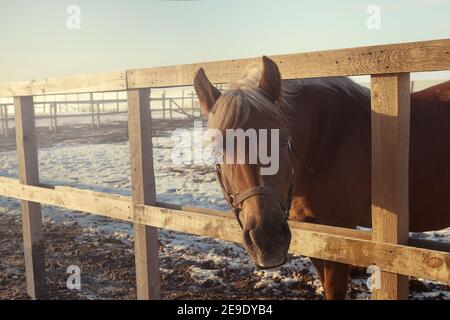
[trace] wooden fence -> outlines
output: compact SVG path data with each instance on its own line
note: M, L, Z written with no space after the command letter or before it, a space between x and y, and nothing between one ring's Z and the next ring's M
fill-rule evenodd
M35 115L35 120L48 120L49 131L56 133L61 125L58 126L58 119L64 119L68 118L75 119L85 117L91 117L90 123L93 128L101 128L101 118L107 116L123 114L127 113L128 110L119 106L127 103L127 99L120 99L117 91L117 99L94 99L92 92L89 100L72 100L61 100L57 100L49 102L42 101L34 102L35 110L39 106L42 112ZM160 107L151 106L151 110L152 114L159 115L162 120L173 121L175 114L181 115L189 119L193 119L200 114L200 109L196 102L198 98L194 92L186 92L182 90L182 96L167 96L165 90L161 98L151 97L150 103L160 102ZM14 103L4 103L0 105L0 136L8 137L10 129L9 122L14 122L14 117L13 113L7 111L13 109ZM108 111L105 107L107 105L113 105L112 110ZM72 110L71 114L68 110Z
M187 208L157 203L151 139L151 118L148 106L151 88L191 85L198 67L204 67L212 81L219 84L236 80L247 65L261 62L258 58L156 68L131 70L103 75L37 80L0 85L0 97L14 97L19 176L19 180L0 177L0 195L22 200L27 291L31 297L38 298L45 293L44 246L40 203L118 219L134 223L137 291L138 299L160 299L160 286L157 227L241 243L241 230L232 215L205 209ZM286 55L272 57L278 64L285 79L332 76L372 75L372 204L373 231L369 232L303 223L291 222L292 237L291 252L311 257L365 267L376 264L382 271L381 289L374 290L373 299L408 299L408 275L450 284L450 262L449 245L429 241L408 239L408 185L410 72L450 70L450 39ZM41 185L39 181L33 99L37 95L74 93L127 90L128 96L132 191L132 198L64 187Z

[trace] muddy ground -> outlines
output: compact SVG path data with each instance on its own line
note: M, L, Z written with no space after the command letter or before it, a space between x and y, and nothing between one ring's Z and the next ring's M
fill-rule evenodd
M46 299L57 300L132 299L136 299L133 245L117 239L113 236L95 236L75 224L68 226L60 225L45 221L44 228L46 243L46 265L48 292ZM191 278L189 268L193 261L174 261L168 257L161 260L162 268L170 268L171 272L162 274L161 279L163 299L299 299L323 299L322 294L317 293L314 284L314 275L307 270L287 270L287 272L298 273L296 277L299 281L277 287L276 293L269 288L261 287L255 288L254 284L260 280L257 275L250 276L242 275L211 261L204 261L200 267L204 269L219 269L222 282L207 281L199 284ZM23 257L23 246L21 238L21 222L18 216L0 215L0 300L8 299L23 300L28 299L26 292ZM75 265L81 268L82 287L80 291L68 289L66 283L69 276L66 272L69 265ZM420 281L414 279L410 280L411 294L436 290L449 291L450 287L440 286L426 286ZM350 288L349 297L354 298L358 294L367 290L366 285L353 283ZM352 268L351 277L357 279L367 277L365 269ZM444 299L443 294L432 299ZM161 251L164 251L164 243L160 243Z

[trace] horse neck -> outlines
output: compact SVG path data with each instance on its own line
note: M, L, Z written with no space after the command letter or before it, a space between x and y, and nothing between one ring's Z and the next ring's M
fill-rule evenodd
M298 160L302 166L314 172L324 169L333 163L336 150L343 140L347 139L356 130L359 132L369 132L370 126L370 99L362 97L350 97L343 94L339 95L330 92L314 90L310 91L303 89L301 93L293 97L286 98L288 116L291 120L289 128L296 150Z

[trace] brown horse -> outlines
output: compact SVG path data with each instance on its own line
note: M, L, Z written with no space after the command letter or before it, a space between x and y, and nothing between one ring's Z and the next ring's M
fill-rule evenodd
M194 83L204 114L209 116L208 126L223 131L236 128L275 129L280 129L280 168L277 174L263 177L258 170L259 165L243 164L222 164L218 166L219 177L225 197L235 212L242 227L244 243L256 265L266 268L275 267L285 263L291 238L283 204L290 203L290 219L340 227L353 228L359 225L371 228L371 126L370 91L345 77L295 80L282 80L278 67L271 59L263 57L263 72L253 74L234 84L223 94L210 83L202 68L196 75ZM450 182L450 149L448 145L450 138L450 82L412 95L410 165L410 231L440 230L450 226L450 197L448 193ZM349 265L312 259L324 288L326 299L342 299L346 297ZM292 179L291 168L295 172Z

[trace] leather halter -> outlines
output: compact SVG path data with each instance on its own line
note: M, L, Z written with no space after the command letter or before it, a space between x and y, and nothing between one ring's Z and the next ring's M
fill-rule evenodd
M239 216L242 205L245 201L255 196L266 196L274 198L279 203L285 214L286 221L289 219L292 200L292 195L294 183L294 169L292 163L291 157L289 156L290 169L291 173L291 184L288 191L287 200L284 199L277 190L269 186L256 186L248 189L242 192L236 193L229 192L223 183L221 170L219 164L216 165L216 175L225 198L230 208L234 213L242 229L244 228ZM288 141L288 151L295 154L291 140L290 138Z

